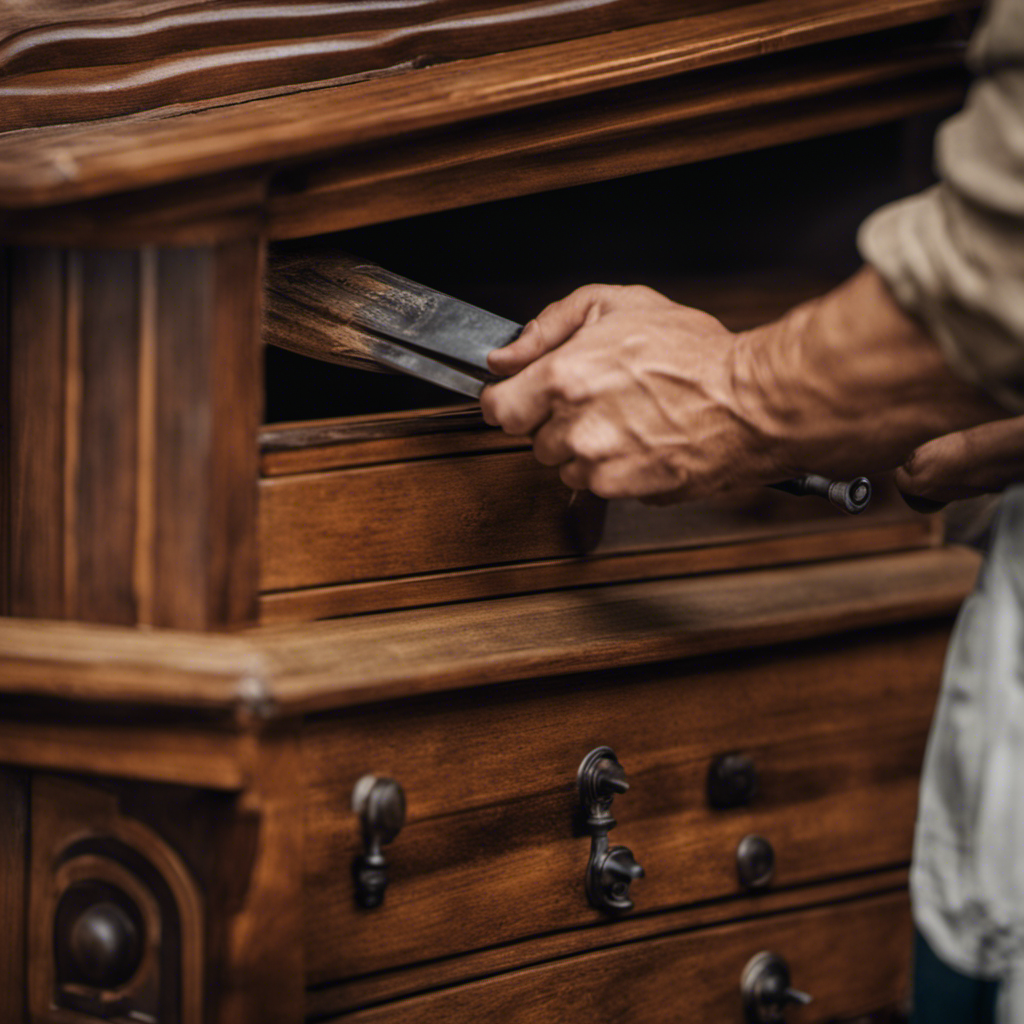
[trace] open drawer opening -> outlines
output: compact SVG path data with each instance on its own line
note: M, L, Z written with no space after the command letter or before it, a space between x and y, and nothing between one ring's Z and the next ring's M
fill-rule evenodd
M757 325L837 283L859 265L854 240L859 221L879 205L928 184L932 119L916 119L665 170L426 215L270 247L269 279L273 287L275 262L299 254L347 252L520 323L576 287L593 282L651 285L675 300L709 310L734 330ZM271 345L267 347L267 423L383 414L467 403L439 387L389 373L373 373L314 361Z
M267 422L261 433L260 513L262 616L265 621L311 618L563 587L853 555L936 543L939 525L910 512L883 481L867 515L851 520L820 500L795 498L762 489L667 509L573 497L554 471L536 464L527 443L484 426L476 404L411 378L332 365L267 346ZM833 286L857 267L855 228L873 208L927 184L932 121L913 120L698 164L412 218L271 247L268 276L277 260L300 254L347 252L521 323L552 301L587 282L647 283L679 301L709 310L734 330L756 325Z

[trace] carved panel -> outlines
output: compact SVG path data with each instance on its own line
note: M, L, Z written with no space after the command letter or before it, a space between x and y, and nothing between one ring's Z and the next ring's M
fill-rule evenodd
M29 1007L35 1024L77 1024L89 1021L153 1020L157 1024L199 1024L202 1017L202 981L205 922L202 894L180 855L150 828L121 811L117 795L96 786L38 775L32 785L31 877L29 899Z

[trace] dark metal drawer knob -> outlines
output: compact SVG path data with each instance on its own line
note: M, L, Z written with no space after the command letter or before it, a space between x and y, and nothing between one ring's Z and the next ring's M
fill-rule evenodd
M370 910L382 904L387 883L387 864L381 849L396 838L405 823L406 807L404 791L394 779L365 775L355 785L352 795L352 809L360 818L365 851L353 861L356 903L362 907Z
M65 935L58 935L58 942L66 944L66 956L79 981L104 989L116 989L128 981L135 973L142 958L142 946L138 928L126 911L113 902L103 901L84 909L72 922Z
M727 753L716 758L710 765L707 780L707 798L709 806L718 810L728 809L748 805L756 794L758 781L756 767L752 757L742 753Z
M755 955L747 964L741 976L741 991L746 1021L750 1024L784 1024L786 1008L790 1005L806 1005L812 1001L810 994L791 988L789 966L779 955L768 951L762 951Z
M765 888L771 883L774 874L775 856L771 843L765 838L755 835L748 835L741 840L737 847L736 856L737 873L741 885L748 890L757 890Z
M589 753L579 767L577 778L580 801L586 813L585 829L591 838L591 850L585 878L585 889L589 902L595 907L608 913L621 913L632 909L634 905L630 895L631 883L645 874L628 848L621 846L609 847L608 832L617 825L609 810L616 794L625 793L629 788L625 771L612 750L607 747L599 747Z

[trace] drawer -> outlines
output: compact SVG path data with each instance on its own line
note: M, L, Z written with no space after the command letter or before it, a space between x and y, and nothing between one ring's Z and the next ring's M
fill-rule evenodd
M777 953L789 968L793 986L813 995L810 1005L787 1009L786 1020L798 1024L851 1018L900 1003L906 992L911 942L911 924L907 895L897 891L830 907L820 907L624 945L365 1010L344 1018L354 1024L456 1024L485 1021L530 1024L605 1024L640 1020L646 1024L678 1024L683 1021L741 1024L743 1017L740 978L749 960L762 950Z
M729 655L650 668L487 687L437 700L417 699L307 720L303 736L305 815L306 962L309 982L319 984L435 957L606 921L587 901L583 887L591 840L581 829L575 773L585 754L603 744L614 748L632 787L614 800L612 843L627 845L647 872L633 887L637 915L723 897L757 903L738 882L735 853L741 838L756 833L773 844L776 862L773 885L782 888L905 862L909 859L919 770L948 630L941 623L859 633L757 653ZM366 771L393 777L404 786L408 808L407 824L387 851L390 879L383 907L357 910L350 867L362 841L350 804L353 785ZM759 788L748 806L712 811L706 799L707 771L716 754L741 750L754 758Z

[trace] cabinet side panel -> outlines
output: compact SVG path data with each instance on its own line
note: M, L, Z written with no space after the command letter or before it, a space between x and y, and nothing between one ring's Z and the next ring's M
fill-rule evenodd
M9 568L9 613L16 615L63 618L65 614L64 585L65 560L64 515L65 351L66 341L65 304L66 288L65 259L62 250L51 248L10 249L8 254L10 291L8 354L10 401L6 411L8 436Z
M0 817L4 823L0 831L0 926L3 936L0 946L0 1021L4 1024L18 1024L24 1020L25 962L25 906L28 821L27 806L27 781L21 773L0 768Z
M75 445L75 562L70 579L71 616L82 620L126 624L137 621L133 574L136 518L139 289L139 255L133 250L103 250L71 254L69 266L75 275L79 258L81 279L77 365L68 362L68 385L79 392L74 409L69 409L69 437Z

